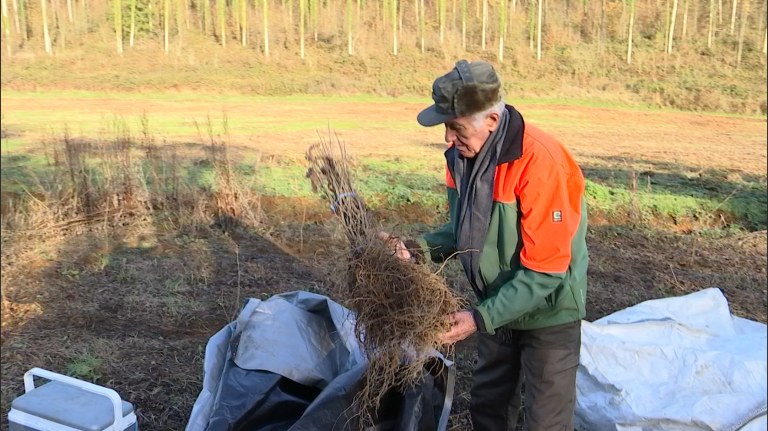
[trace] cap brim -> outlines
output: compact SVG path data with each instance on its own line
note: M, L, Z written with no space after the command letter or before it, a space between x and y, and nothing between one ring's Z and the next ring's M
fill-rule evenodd
M455 115L445 114L441 114L436 111L436 106L432 105L419 113L417 117L417 120L419 124L425 127L431 127L439 125L444 123L455 118Z

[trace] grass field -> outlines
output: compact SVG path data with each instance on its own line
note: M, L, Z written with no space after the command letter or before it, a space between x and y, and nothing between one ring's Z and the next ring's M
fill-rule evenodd
M141 136L140 117L145 114L157 145L173 149L181 161L183 181L195 190L213 190L217 188L216 168L207 162L210 136L224 134L235 171L261 196L262 220L249 229L224 226L219 219L181 225L157 215L112 219L32 232L4 229L2 237L2 413L22 390L22 373L34 365L108 385L137 406L140 426L148 430L182 430L202 380L202 360L206 340L231 319L243 297L262 297L297 289L324 292L324 282L317 268L330 258L339 233L327 208L311 191L305 178L304 151L322 134L337 131L356 161L357 184L385 228L413 236L445 220L443 141L442 130L418 128L414 116L429 101L368 96L343 97L262 97L177 94L121 94L56 91L34 93L2 90L2 173L3 215L6 219L20 198L39 197L40 180L51 177L65 128L77 139L114 139L115 126L135 137ZM767 178L766 117L707 115L525 100L513 102L527 120L558 137L573 153L587 175L587 197L590 210L588 320L592 320L647 299L687 293L709 287L721 287L736 314L766 323ZM471 338L458 347L459 381L451 430L467 430L468 386L474 356ZM449 284L470 299L471 294L457 264L445 268ZM220 126L225 112L228 134Z

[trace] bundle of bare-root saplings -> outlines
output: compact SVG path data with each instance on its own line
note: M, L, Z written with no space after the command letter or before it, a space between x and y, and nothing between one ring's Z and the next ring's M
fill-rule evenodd
M422 377L424 368L434 351L441 350L440 335L450 330L449 314L460 311L462 300L447 287L442 277L431 270L429 266L410 260L404 260L395 255L392 244L379 239L375 227L375 223L353 184L349 159L341 142L337 137L331 136L310 147L306 156L310 166L306 176L311 180L313 188L327 199L344 230L350 246L346 267L340 268L334 279L343 281L334 286L333 296L356 313L355 334L369 362L361 392L356 397L361 427L372 426L375 415L384 395L392 389L404 390L414 387Z

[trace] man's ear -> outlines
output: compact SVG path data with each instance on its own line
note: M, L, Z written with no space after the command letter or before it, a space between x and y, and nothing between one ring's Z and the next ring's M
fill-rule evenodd
M491 112L485 119L485 124L488 129L490 132L494 132L498 126L499 124L500 117L498 113L494 112Z

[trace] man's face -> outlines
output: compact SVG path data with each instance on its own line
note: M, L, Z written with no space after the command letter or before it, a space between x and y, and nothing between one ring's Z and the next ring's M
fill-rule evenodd
M445 123L445 141L449 144L453 144L462 157L470 159L476 157L490 135L496 128L498 124L499 118L498 114L492 113L480 122L479 127L475 123L472 117L462 117L451 120Z

